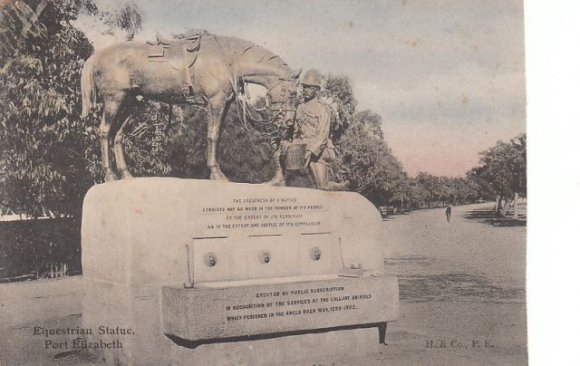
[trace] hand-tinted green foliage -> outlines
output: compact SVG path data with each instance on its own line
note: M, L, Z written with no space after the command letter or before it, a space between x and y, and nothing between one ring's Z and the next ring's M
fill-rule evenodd
M479 186L473 179L465 178L438 176L434 176L425 172L421 172L414 178L410 179L410 198L408 202L412 208L420 208L439 207L448 204L456 205L461 204L473 203L480 199L490 199L491 197L482 192Z
M330 108L333 112L333 117L331 129L331 138L335 141L339 139L348 128L355 113L357 103L354 97L350 80L347 76L328 75L323 99L328 100Z
M122 6L110 11L102 11L98 13L99 19L108 27L105 31L106 34L114 34L116 29L122 29L125 33L125 39L129 41L134 39L135 35L142 29L142 18L139 9L135 3L124 3Z
M40 19L44 30L41 35L13 33L19 46L11 57L1 60L0 83L3 87L0 93L0 166L1 177L0 184L1 201L4 205L33 214L39 214L47 209L57 213L71 213L78 209L73 202L80 202L85 190L94 183L93 177L97 175L95 137L94 132L80 121L79 84L79 77L84 61L92 52L92 47L84 35L70 25L69 21L78 13L81 2L66 1L62 3L50 2Z
M500 141L493 147L481 153L480 165L472 170L469 174L484 187L499 197L507 198L512 197L516 194L524 198L527 194L526 161L526 134L522 134L512 139L508 143Z
M48 212L56 214L74 215L79 213L81 201L87 189L101 179L98 142L96 136L95 125L80 120L80 76L84 61L93 53L93 47L83 33L74 28L71 24L81 13L97 15L99 11L92 0L54 0L46 3L46 7L34 8L39 1L25 1L31 10L37 9L40 15L37 20L31 15L29 28L37 31L25 33L26 24L10 27L3 35L11 40L12 48L1 55L0 83L3 87L0 94L0 204L33 215L38 215ZM140 18L131 22L125 22L121 19L117 25L128 30L140 28ZM2 17L3 25L13 25L13 18ZM129 16L131 11L117 14ZM9 11L12 5L8 4L4 10Z
M368 111L356 113L351 124L337 144L340 154L337 162L350 183L352 189L366 196L375 203L382 196L386 194L389 175L389 148L381 137L382 131L377 123L380 123L380 116Z

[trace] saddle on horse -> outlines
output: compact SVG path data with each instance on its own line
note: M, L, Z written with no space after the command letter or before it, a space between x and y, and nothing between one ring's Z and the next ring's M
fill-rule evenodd
M173 39L168 39L157 33L155 42L147 41L147 54L149 62L166 62L174 69L180 71L180 75L183 87L183 93L186 98L193 96L193 82L191 74L191 69L197 58L197 51L200 49L201 39L204 34L208 34L207 31L199 29L190 29L184 33L177 35L173 35Z

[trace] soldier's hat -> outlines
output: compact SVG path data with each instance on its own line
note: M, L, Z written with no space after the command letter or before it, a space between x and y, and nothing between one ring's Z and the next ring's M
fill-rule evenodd
M304 74L302 82L303 85L314 86L318 86L316 87L322 88L322 79L321 75L319 71L315 69L310 69Z

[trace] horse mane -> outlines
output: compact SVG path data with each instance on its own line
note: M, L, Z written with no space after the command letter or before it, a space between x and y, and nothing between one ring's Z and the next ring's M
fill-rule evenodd
M292 74L292 70L288 65L280 56L272 52L267 49L252 42L233 37L215 36L219 43L229 48L231 53L237 62L246 61L249 63L261 64L272 69L274 75L276 72L282 71L288 75Z
M274 80L291 76L293 71L281 57L263 47L249 41L233 37L216 35L207 33L202 36L202 42L214 42L230 59L234 74L232 85L236 92L236 105L240 119L245 130L259 136L273 137L279 133L278 128L270 117L264 118L263 109L258 109L247 102L245 90L246 77L262 77L266 80ZM269 86L259 83L255 78L248 83L253 83L267 87ZM274 85L278 85L279 81L274 81Z

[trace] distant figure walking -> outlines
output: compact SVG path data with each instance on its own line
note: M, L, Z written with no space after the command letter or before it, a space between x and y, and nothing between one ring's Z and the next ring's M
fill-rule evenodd
M450 222L451 218L451 212L452 208L451 204L448 204L446 210L446 214L447 222Z

